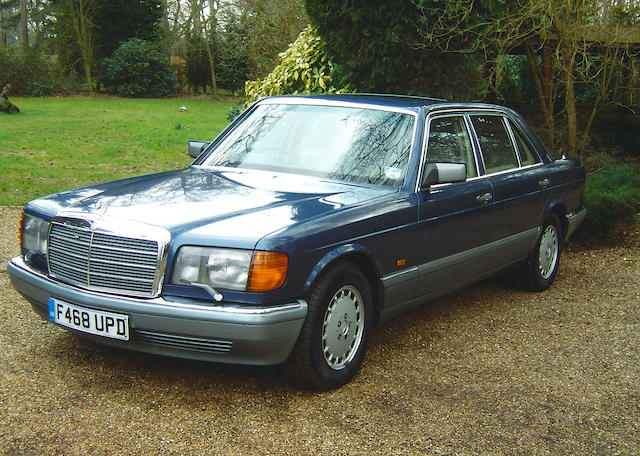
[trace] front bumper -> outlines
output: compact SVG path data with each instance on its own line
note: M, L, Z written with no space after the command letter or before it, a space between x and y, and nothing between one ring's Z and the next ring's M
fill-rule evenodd
M129 315L131 340L123 341L82 333L77 333L104 344L148 353L192 359L232 363L263 365L285 362L295 343L307 312L307 303L302 300L275 306L257 306L228 303L205 305L195 300L170 301L162 298L150 299L140 299L87 291L54 281L25 264L21 257L15 257L8 262L8 271L12 284L31 304L34 310L43 318L48 319L48 301L50 297L95 310Z

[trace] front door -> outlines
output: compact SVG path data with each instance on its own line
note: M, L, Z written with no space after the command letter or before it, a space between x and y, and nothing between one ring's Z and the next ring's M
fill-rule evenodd
M491 241L495 229L493 217L493 190L491 184L487 178L479 176L476 156L470 137L470 129L463 114L448 114L433 117L428 120L428 127L426 150L423 167L429 162L442 163L464 163L467 168L467 180L459 183L435 185L418 191L420 240L421 244L419 255L418 294L424 296L440 294L471 281L483 273L485 266L483 261L484 251L483 246Z

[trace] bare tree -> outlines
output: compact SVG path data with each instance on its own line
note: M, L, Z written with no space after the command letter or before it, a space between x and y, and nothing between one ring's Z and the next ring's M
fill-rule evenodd
M183 2L176 0L161 0L161 4L163 9L164 15L162 23L162 29L163 33L164 45L167 51L172 50L184 33L184 15Z
M640 32L637 27L622 24L620 18L638 4L636 0L623 1L617 0L518 0L501 5L501 10L492 14L490 1L469 2L454 0L445 4L434 2L435 8L423 8L420 24L423 41L413 45L448 52L483 52L498 59L508 53L523 52L527 57L537 95L537 102L551 145L556 144L557 112L561 113L566 123L565 141L570 153L583 154L589 139L589 134L596 114L607 102L615 99L615 88L625 60L630 54L630 43L640 43ZM589 86L595 95L591 100L585 116L578 115L576 85ZM497 65L487 65L484 70L496 71ZM561 108L556 105L561 98L565 102ZM493 81L491 74L485 74L487 81Z
M0 7L0 50L2 50L6 48L7 42L7 33L5 27L5 16L6 14L5 9L1 4Z
M214 98L217 99L218 97L217 81L216 76L215 61L213 51L217 23L218 1L216 0L209 0L209 15L208 20L204 19L203 21L205 25L204 30L207 44L206 49L210 68L212 85Z
M79 47L83 63L87 87L90 93L94 93L95 89L92 72L95 64L95 54L94 27L93 18L95 14L97 0L64 0L65 14L69 15L74 33Z
M213 97L218 99L218 93L215 66L215 56L213 52L217 22L218 0L188 0L187 4L189 12L184 23L184 31L185 35L190 35L200 38L193 41L202 43L207 56L211 77L211 84L213 91Z

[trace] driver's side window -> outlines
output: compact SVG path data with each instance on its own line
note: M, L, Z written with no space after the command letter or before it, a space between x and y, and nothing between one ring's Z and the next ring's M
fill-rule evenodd
M430 123L426 156L426 163L465 163L467 172L467 178L474 177L478 175L470 138L465 123L464 116L448 116L433 118Z

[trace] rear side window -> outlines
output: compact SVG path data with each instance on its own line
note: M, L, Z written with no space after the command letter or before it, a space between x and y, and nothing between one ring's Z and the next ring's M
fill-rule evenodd
M484 116L471 116L471 120L477 135L485 165L485 172L488 174L519 167L519 165L514 148L507 131L502 116L496 116L486 115Z
M447 116L433 119L430 124L426 158L427 162L441 163L462 163L466 164L467 174L467 178L477 176L477 170L471 143L463 116Z
M527 166L542 162L539 157L538 157L530 143L525 137L523 133L516 127L513 122L510 122L510 126L515 138L516 143L520 157L522 166Z

